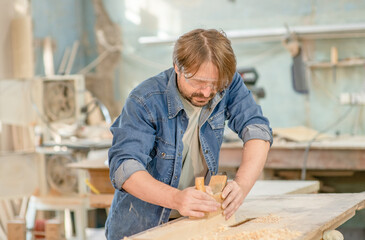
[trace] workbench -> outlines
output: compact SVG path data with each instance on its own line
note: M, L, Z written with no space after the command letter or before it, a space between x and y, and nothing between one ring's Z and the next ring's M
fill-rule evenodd
M234 216L226 222L220 214L212 218L196 219L182 218L154 228L132 236L126 239L137 240L153 240L171 239L178 240L183 239L200 240L204 239L227 240L243 240L247 239L256 240L280 240L321 240L325 231L335 229L353 216L354 216L356 211L365 207L365 192L353 194L300 194L268 196L258 196L246 199ZM242 223L237 226L231 226L236 223Z
M328 139L327 140L315 141L311 144L308 154L306 166L308 170L343 171L365 171L365 137L361 136L349 136L347 137L340 137ZM305 151L308 145L308 142L297 142L274 139L273 144L269 152L266 164L265 165L265 169L286 169L290 170L295 169L302 169L303 165ZM220 167L233 168L231 169L238 168L242 159L242 149L243 145L241 141L237 141L233 142L223 143L220 154Z

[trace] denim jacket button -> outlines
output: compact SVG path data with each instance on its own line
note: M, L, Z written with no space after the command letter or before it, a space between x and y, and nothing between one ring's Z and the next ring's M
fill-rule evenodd
M175 176L174 179L177 179L179 177Z
M208 153L208 150L205 150L205 153Z
M166 154L167 153L162 152L164 153L161 154L164 159L166 155Z

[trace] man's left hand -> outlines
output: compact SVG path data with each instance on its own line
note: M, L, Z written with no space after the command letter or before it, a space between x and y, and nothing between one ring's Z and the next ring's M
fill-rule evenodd
M224 202L222 203L222 207L224 210L223 214L225 215L226 220L230 218L242 204L245 197L244 191L243 190L239 184L235 181L231 181L229 182L228 182L222 193L222 198L223 196Z

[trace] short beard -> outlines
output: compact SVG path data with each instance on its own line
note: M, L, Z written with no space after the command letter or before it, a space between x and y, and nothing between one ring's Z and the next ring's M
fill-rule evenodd
M197 107L202 107L206 106L213 97L214 97L215 93L211 93L208 98L207 96L206 98L202 93L193 93L189 96L188 96L183 93L180 94L194 106ZM206 104L197 104L193 102L193 98L196 97L201 98L209 100Z
M180 90L179 81L181 81L181 77L180 79L178 74L176 79L177 81L178 92L179 91L182 97L183 97L193 105L193 106L198 107L202 107L206 106L209 102L208 103L203 105L201 104L197 104L193 103L192 98L195 97L203 98L207 99L211 100L215 95L217 93L212 92L207 98L204 96L204 94L197 92L192 93L190 96L187 95Z

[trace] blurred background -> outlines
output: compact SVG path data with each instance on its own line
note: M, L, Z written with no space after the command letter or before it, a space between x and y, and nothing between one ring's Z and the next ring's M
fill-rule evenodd
M63 235L67 238L85 239L90 231L103 237L103 229L108 207L113 190L108 182L107 151L111 143L110 125L119 114L130 91L144 80L172 66L172 53L174 41L182 34L196 28L211 28L223 30L231 41L237 60L237 69L271 124L275 137L261 180L314 180L319 182L318 193L365 192L365 111L365 2L360 0L299 0L295 1L245 0L72 0L0 0L0 197L4 201L0 227L0 239L7 235L6 223L8 219L27 219L28 239L35 236L34 231L42 232L37 238L43 238L45 220L61 214ZM221 154L221 169L233 177L239 163L242 144L227 128ZM360 211L357 215L339 228L349 239L365 239L365 213ZM91 210L88 196L98 197L104 193L110 198L95 199Z

